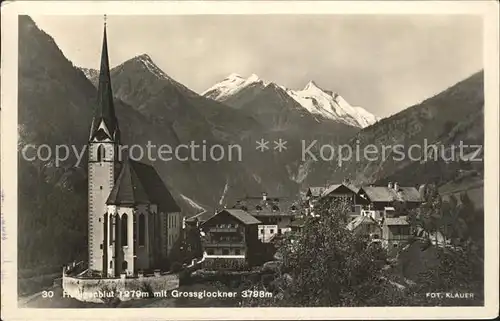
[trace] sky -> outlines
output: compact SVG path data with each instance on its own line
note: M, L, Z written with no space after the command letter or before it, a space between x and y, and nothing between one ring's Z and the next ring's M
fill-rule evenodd
M418 103L440 92L483 68L482 17L469 15L437 15L201 15L107 16L107 23L110 64L116 66L137 55L147 53L160 68L170 76L196 92L201 93L233 72L245 77L256 74L261 78L294 89L301 89L312 79L319 87L339 93L352 105L361 107L378 116L385 117ZM31 16L39 27L53 37L65 56L77 66L98 69L102 40L103 16L74 16Z

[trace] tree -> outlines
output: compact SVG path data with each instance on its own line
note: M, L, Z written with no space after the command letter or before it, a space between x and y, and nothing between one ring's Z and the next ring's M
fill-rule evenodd
M424 185L420 192L423 199L423 203L420 207L409 212L409 222L411 227L415 230L419 228L425 230L423 234L431 240L432 233L434 233L436 245L438 242L438 233L441 229L442 219L442 205L443 203L441 197L438 192L437 188L434 184Z

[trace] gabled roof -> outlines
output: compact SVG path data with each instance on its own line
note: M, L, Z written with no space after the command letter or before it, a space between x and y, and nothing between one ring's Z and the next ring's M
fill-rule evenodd
M350 222L347 224L346 228L351 231L353 231L358 227L363 224L374 224L378 226L378 223L369 216L365 216L361 215L355 218Z
M375 202L389 202L398 201L419 202L421 201L419 191L414 187L399 187L398 191L388 187L382 186L366 186L359 189L364 191L368 197L370 201Z
M232 216L245 225L261 224L261 221L260 221L248 213L242 210L238 209L224 209L212 216L204 222L204 224L222 213L226 213Z
M307 193L308 196L309 194L314 197L318 197L321 196L321 195L325 189L325 187L309 187Z
M343 187L351 191L355 194L359 191L359 188L351 184L343 183L339 184L335 184L331 185L323 191L322 196L326 196L331 193L337 190L342 187Z
M109 196L107 202L108 205L122 205L129 206L141 204L155 204L159 206L160 211L171 212L180 212L180 209L155 169L151 166L146 164L130 160L126 160L123 164L121 171Z

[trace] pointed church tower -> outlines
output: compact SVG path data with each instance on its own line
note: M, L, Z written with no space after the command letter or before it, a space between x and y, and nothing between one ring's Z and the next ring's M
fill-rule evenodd
M107 272L107 242L107 210L106 201L114 185L118 164L118 149L120 141L120 132L114 108L109 66L106 30L106 22L105 20L98 89L97 103L91 127L88 149L88 206L89 210L88 223L88 238L89 270Z

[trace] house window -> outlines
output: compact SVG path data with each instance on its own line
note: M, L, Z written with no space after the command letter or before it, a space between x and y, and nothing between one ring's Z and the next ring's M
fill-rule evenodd
M207 254L210 255L214 255L214 250L213 249L209 249L208 251L207 249Z
M146 227L145 218L144 214L140 214L139 217L139 245L143 246L144 244L145 246L145 229Z
M257 211L261 211L262 210L262 206L258 205L257 204L256 209Z
M274 229L270 229L270 234L274 234Z
M222 252L223 255L229 255L229 250L227 249L223 249Z
M122 271L123 271L127 270L128 266L128 262L127 261L123 261L122 264Z
M263 234L264 234L264 229L260 229L260 233Z
M111 269L112 267L113 269L113 261L110 261L110 265L109 263Z
M240 249L235 249L235 255L240 255Z

